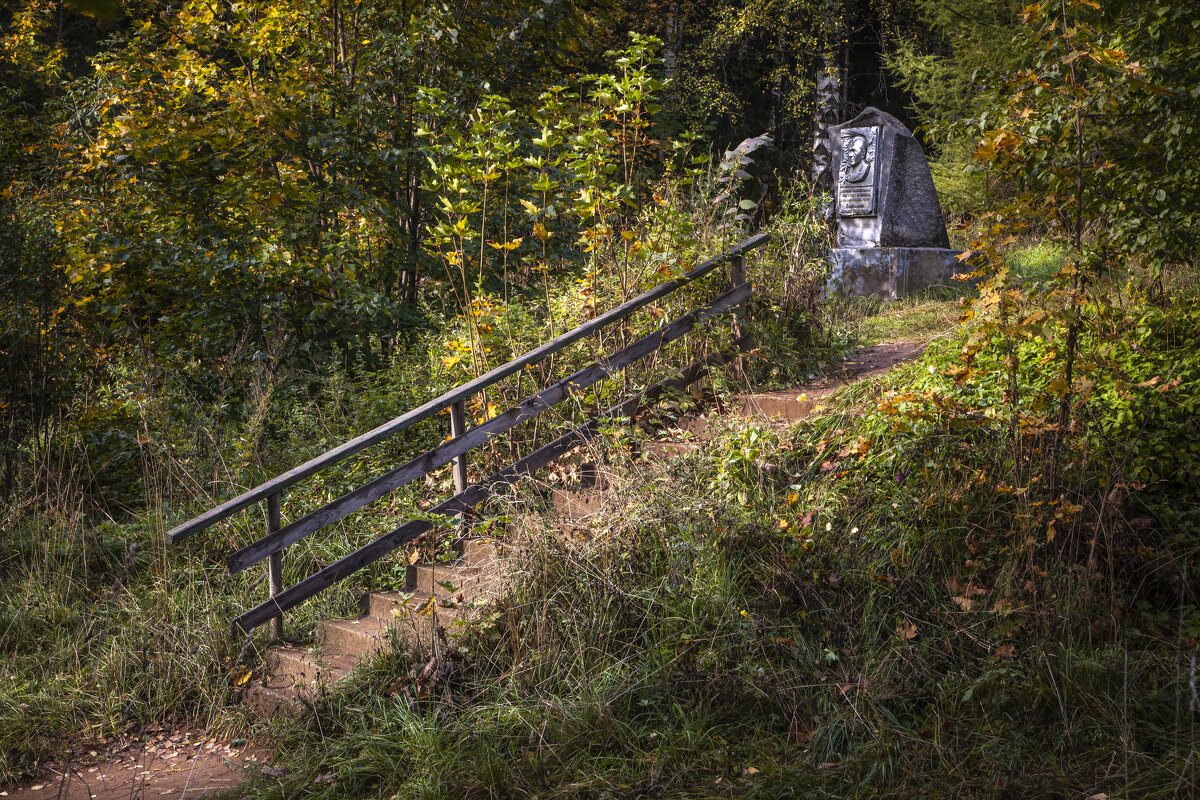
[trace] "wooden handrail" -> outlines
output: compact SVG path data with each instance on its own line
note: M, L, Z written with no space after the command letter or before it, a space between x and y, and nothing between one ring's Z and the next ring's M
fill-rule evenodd
M484 444L490 438L506 431L577 393L608 377L614 372L684 336L702 322L729 311L747 300L751 293L750 285L743 283L713 301L541 391L495 417L385 473L231 555L228 560L229 571L236 573L273 554L435 469ZM461 491L465 486L455 486Z
M210 526L255 503L278 493L296 483L406 429L454 404L474 395L529 365L540 361L573 343L623 318L707 274L732 257L738 257L764 244L769 238L767 234L759 234L704 262L683 275L668 281L614 308L530 351L395 418L225 502L177 526L166 535L169 543L175 543Z
M745 350L750 337L743 333L744 315L752 289L745 281L744 254L769 240L764 233L744 241L678 277L656 287L522 355L394 419L209 510L168 532L171 543L204 529L262 499L268 500L268 535L232 554L227 561L232 574L266 558L271 598L234 619L234 633L245 633L270 620L274 636L282 635L281 613L440 524L433 519L412 520L286 589L282 585L281 557L283 549L408 483L449 463L454 467L455 495L429 511L435 515L461 515L488 497L494 488L512 483L594 437L600 429L599 419L583 424L477 484L467 487L466 454L494 437L543 412L686 335L704 321L732 311L735 351L714 354L691 365L681 376L654 384L643 393L608 409L607 416L626 416L671 386L685 386L707 372L709 365L741 359L737 354ZM588 336L709 273L727 261L733 287L715 299L518 403L519 404L467 431L462 415L466 398ZM448 408L452 411L451 439L390 470L283 527L279 513L281 492L291 485Z
M655 383L644 392L608 409L600 417L570 431L502 470L433 507L428 513L449 517L467 510L486 499L493 490L513 483L596 436L607 419L629 416L644 404L652 401L671 388L686 386L703 376L709 367L731 361L747 344L750 335L745 334L735 341L733 350L713 354L692 364L681 375ZM428 520L413 520L402 525L309 576L234 619L231 625L234 635L243 635L347 577L362 568L421 536L436 527L436 523Z

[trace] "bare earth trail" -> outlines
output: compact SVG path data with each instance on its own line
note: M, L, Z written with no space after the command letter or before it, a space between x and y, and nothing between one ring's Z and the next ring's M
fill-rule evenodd
M45 767L43 777L0 790L0 798L19 798L32 800L190 800L238 786L252 775L264 769L265 755L262 750L247 746L244 739L220 741L206 736L202 731L157 729L152 733L147 732L142 741L94 747L68 765L54 763Z
M246 746L245 739L221 742L196 731L156 729L138 741L107 747L107 756L95 748L69 765L52 764L45 768L44 777L0 790L0 798L78 800L187 800L234 788L258 773L271 774L264 750ZM785 390L743 395L730 412L783 417L793 422L804 417L821 401L847 385L884 374L894 366L917 359L925 349L926 340L895 340L856 350L848 358L811 383Z
M895 366L919 358L929 343L925 340L898 339L854 350L844 361L832 367L822 376L813 382L784 390L744 395L742 405L744 411L758 411L769 416L773 414L772 403L794 404L799 398L804 398L800 412L787 415L793 422L805 416L819 401L832 395L840 389L853 383L882 375Z

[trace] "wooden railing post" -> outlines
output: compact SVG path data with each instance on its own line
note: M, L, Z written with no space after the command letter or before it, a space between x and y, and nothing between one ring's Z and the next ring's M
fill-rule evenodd
M736 343L742 336L748 325L748 300L738 305L734 310L731 323L733 339ZM737 253L730 258L730 272L731 288L735 288L746 281L744 253ZM744 363L740 354L734 362L734 372L740 380L745 377Z
M451 428L451 437L459 437L465 433L465 401L460 399L450 406ZM452 471L456 494L464 491L467 485L467 473L466 454L453 458L452 463Z
M282 582L282 550L269 555L267 563L269 596L273 599L283 590ZM274 533L281 528L280 496L277 492L267 496L268 526L269 533ZM283 619L281 613L271 619L270 628L272 637L279 638L283 636Z

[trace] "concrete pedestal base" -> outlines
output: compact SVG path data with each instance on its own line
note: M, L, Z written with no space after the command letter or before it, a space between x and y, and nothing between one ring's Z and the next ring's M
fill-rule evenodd
M969 265L957 259L962 251L940 248L914 248L838 247L831 251L833 270L829 284L829 289L859 296L898 299L927 287L948 284L955 273L969 271Z

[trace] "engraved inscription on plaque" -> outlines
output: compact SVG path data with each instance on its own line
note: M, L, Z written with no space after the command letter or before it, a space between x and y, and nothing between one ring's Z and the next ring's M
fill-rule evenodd
M879 130L878 125L869 127L844 129L841 133L841 161L838 184L838 215L845 217L872 216L876 214L876 148Z

